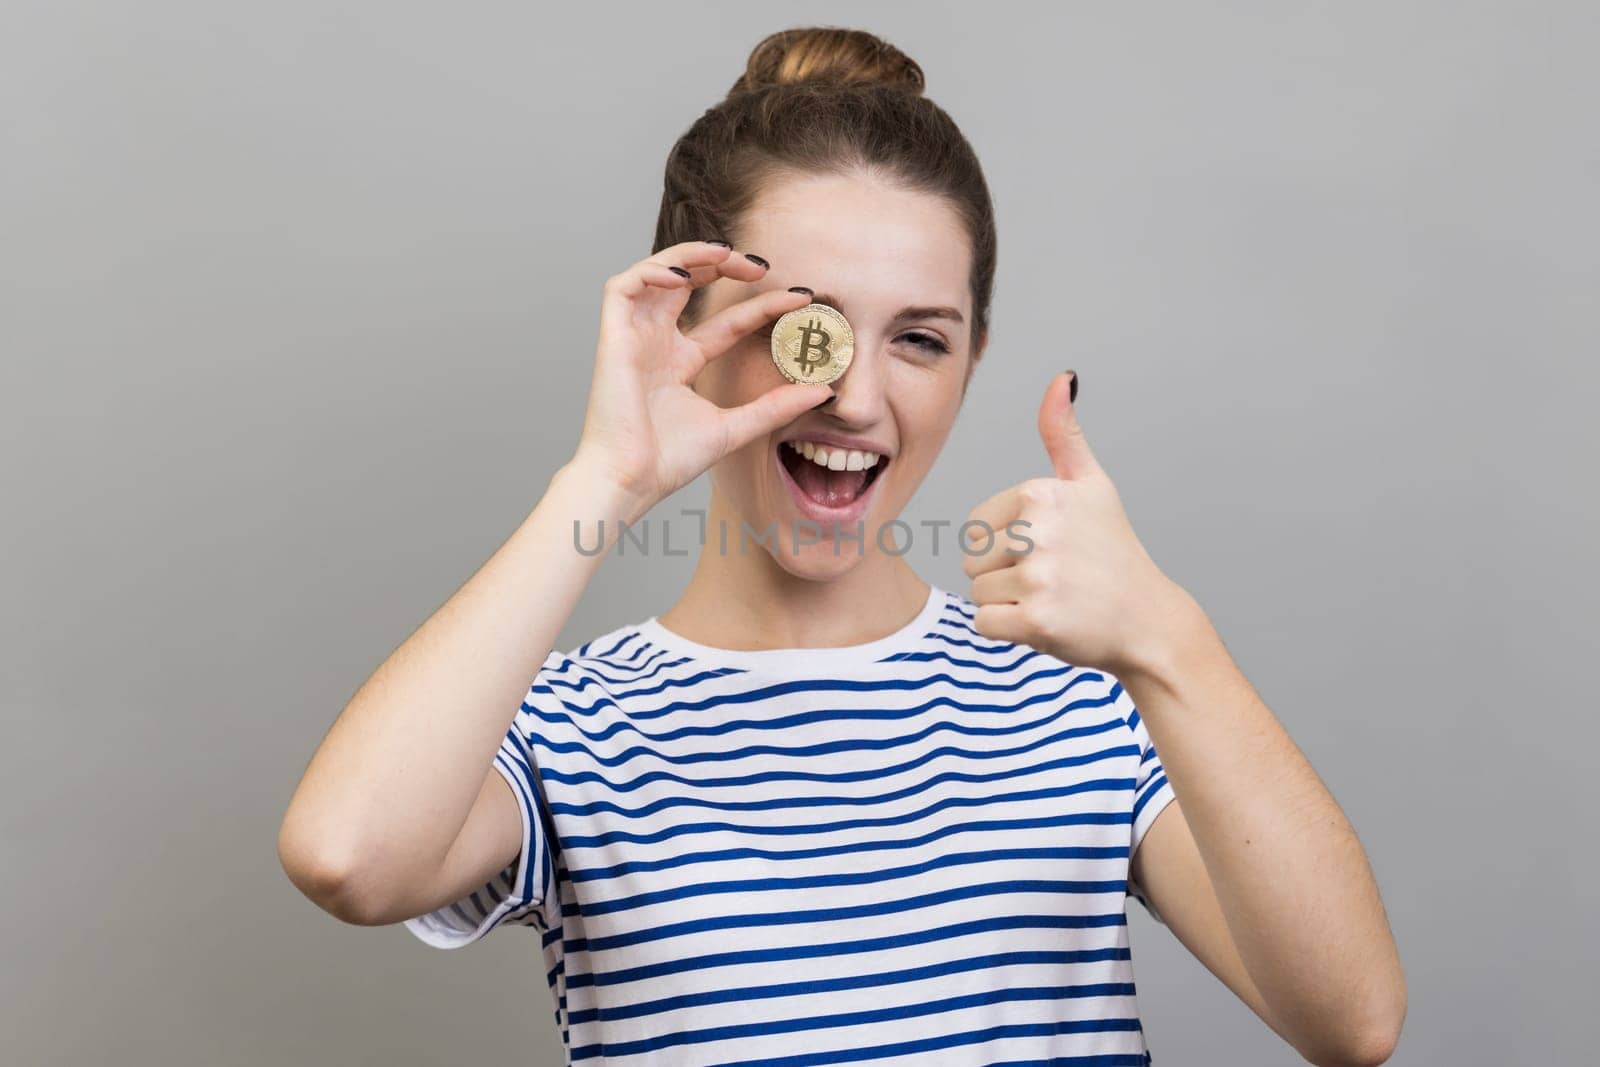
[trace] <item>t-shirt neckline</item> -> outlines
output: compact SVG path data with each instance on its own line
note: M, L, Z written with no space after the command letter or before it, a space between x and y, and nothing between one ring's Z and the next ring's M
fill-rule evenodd
M825 666L834 668L867 664L878 661L894 653L910 650L935 624L947 601L947 593L935 583L930 583L927 598L915 617L891 633L863 643L830 647L799 647L753 650L726 649L694 642L668 629L653 615L638 625L638 632L651 643L707 663L749 669L781 666L814 668Z

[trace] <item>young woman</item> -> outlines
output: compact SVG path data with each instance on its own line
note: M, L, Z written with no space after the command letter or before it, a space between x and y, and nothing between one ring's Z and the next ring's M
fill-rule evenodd
M856 31L805 28L762 40L728 98L699 118L671 151L653 253L605 282L593 379L582 437L529 516L485 565L366 681L317 750L285 818L279 848L289 877L319 905L350 923L404 923L426 944L451 949L513 924L539 932L568 1062L766 1064L875 1062L1140 1064L1151 1062L1138 1017L1124 906L1133 895L1272 1028L1313 1064L1375 1064L1390 1055L1405 1011L1403 976L1374 881L1354 832L1315 773L1235 667L1199 605L1151 562L1075 420L1076 375L1059 372L1045 387L1038 427L1055 472L988 496L961 544L970 596L925 583L903 559L904 531L891 526L945 443L987 339L997 243L989 193L968 141L923 92L919 66L881 39ZM620 530L709 468L713 487L697 569L678 603L561 654L551 646ZM814 300L841 310L854 328L855 360L832 385L787 383L768 353L773 322Z

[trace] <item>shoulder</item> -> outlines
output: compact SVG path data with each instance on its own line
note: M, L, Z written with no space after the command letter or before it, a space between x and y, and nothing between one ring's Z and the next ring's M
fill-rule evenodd
M944 606L926 634L918 658L936 661L946 669L971 677L981 675L1019 691L1030 683L1035 683L1030 693L1049 688L1076 706L1113 707L1125 727L1135 710L1116 676L1099 669L1072 663L1033 646L982 634L976 626L977 605L968 597L946 590Z
M946 664L1008 678L1054 678L1071 697L1093 696L1104 702L1114 702L1123 687L1110 673L1065 661L1033 646L987 635L978 629L978 605L960 593L946 592L941 610L923 637L921 659L935 659Z
M966 647L989 652L1006 651L1020 647L1011 642L998 640L984 636L977 629L975 623L977 605L967 597L954 591L942 590L942 601L924 637L929 640L959 647Z
M646 639L638 623L630 623L602 633L572 648L550 651L540 666L529 688L525 711L551 701L567 704L589 705L600 695L609 695L649 677L668 664L670 657L667 650L654 645Z

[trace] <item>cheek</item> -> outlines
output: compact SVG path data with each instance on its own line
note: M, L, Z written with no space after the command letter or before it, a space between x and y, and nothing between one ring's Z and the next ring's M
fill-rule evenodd
M930 366L900 365L894 375L891 394L902 439L918 448L919 453L925 447L932 452L940 447L952 428L964 396L965 369L958 361L961 357L951 357L947 365Z

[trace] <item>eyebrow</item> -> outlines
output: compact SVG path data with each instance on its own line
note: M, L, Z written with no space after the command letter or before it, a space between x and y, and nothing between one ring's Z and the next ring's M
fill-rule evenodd
M964 318L958 309L945 305L933 305L931 306L908 306L902 309L891 318L891 324L914 320L933 319L947 319L957 324L964 323ZM834 308L849 317L842 302L837 297L824 293L815 293L811 298L813 302L825 304Z

